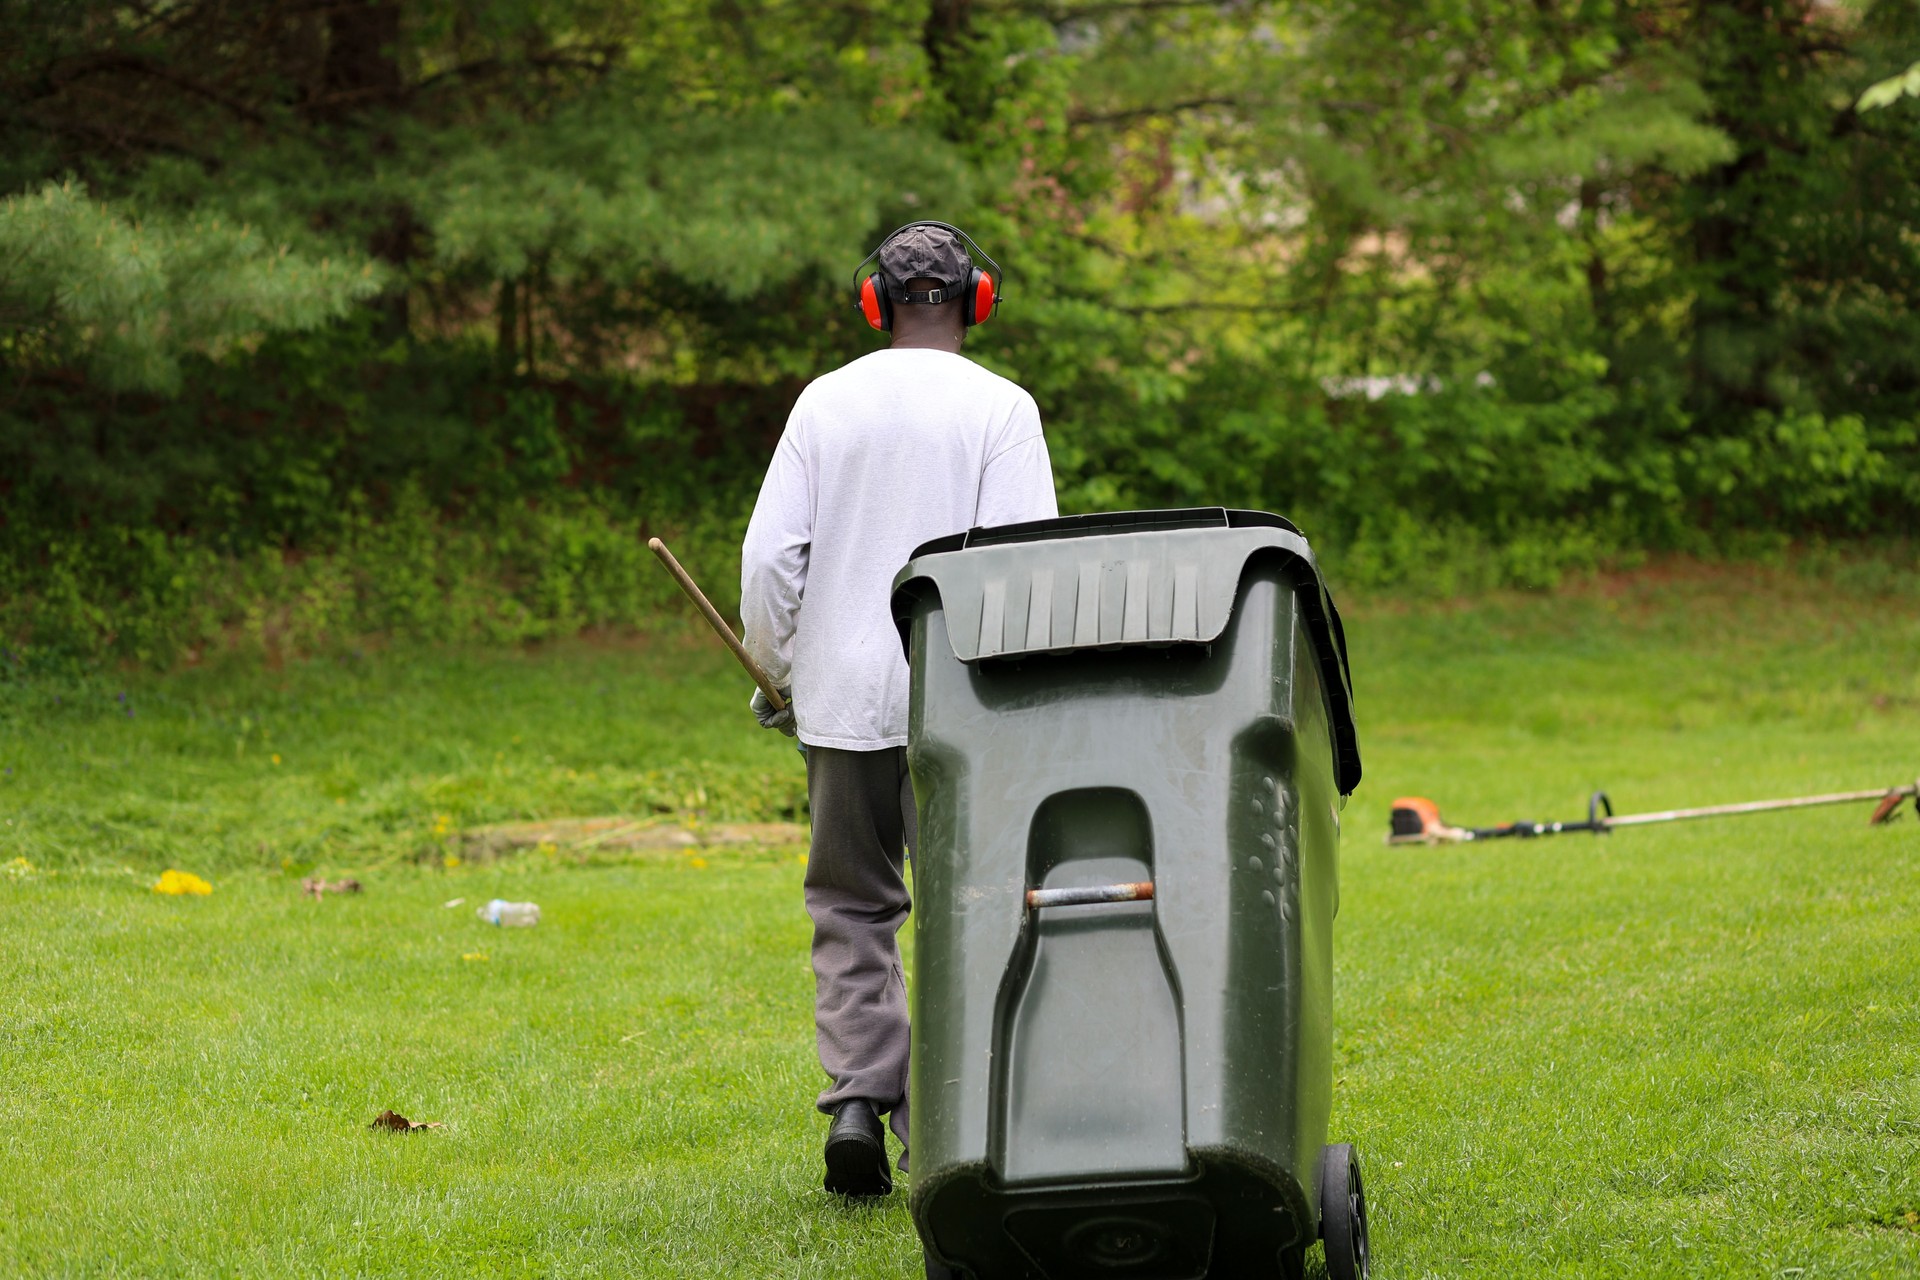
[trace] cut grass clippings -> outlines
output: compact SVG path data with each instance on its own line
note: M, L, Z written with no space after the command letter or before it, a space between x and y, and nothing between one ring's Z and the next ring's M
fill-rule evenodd
M821 1193L801 848L746 845L416 863L421 842L458 858L460 831L492 823L654 810L632 802L636 775L800 778L792 746L747 722L745 681L708 651L570 648L529 655L387 654L358 669L325 664L133 683L134 720L110 705L38 718L19 689L0 729L1 807L0 917L0 1274L916 1277L919 1264L903 1197L851 1210ZM1425 793L1458 822L1578 816L1595 787L1634 810L1891 784L1920 774L1920 622L1891 600L1709 575L1703 580L1630 579L1556 597L1348 610L1367 780L1346 811L1337 942L1335 1136L1360 1145L1380 1277L1908 1277L1920 1267L1920 822L1869 829L1864 806L1444 849L1383 847L1391 798ZM540 903L538 928L495 929L472 914L489 897ZM206 876L210 897L151 893L167 867ZM366 1127L387 1110L446 1126L405 1139ZM303 896L306 875L360 880L361 894ZM245 718L270 729L238 752L225 729ZM794 821L793 813L711 812L705 821Z

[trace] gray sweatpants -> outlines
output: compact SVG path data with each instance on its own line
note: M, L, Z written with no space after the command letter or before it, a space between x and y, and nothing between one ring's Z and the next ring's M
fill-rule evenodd
M860 752L809 746L806 762L813 835L805 878L805 902L813 923L812 962L816 980L815 1015L819 1058L832 1083L816 1104L826 1113L851 1098L867 1099L888 1121L904 1147L908 1140L909 1011L897 935L911 911L902 853L916 842L917 813L903 747Z

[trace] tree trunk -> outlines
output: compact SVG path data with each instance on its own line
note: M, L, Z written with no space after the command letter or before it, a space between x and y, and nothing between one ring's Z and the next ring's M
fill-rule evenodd
M496 353L497 365L502 373L512 375L517 369L519 357L518 328L518 288L515 279L502 279L499 284L496 305Z
M396 106L405 88L398 59L401 36L401 9L394 0L342 0L326 11L327 44L322 80L322 107L334 119L345 119L373 110Z
M398 0L339 0L326 13L326 48L321 80L320 114L335 124L355 124L402 107L407 89L401 64L402 14ZM410 333L409 290L403 276L416 250L416 225L410 209L398 203L388 211L386 221L369 235L368 248L373 257L394 267L402 282L369 304L379 316L380 337L388 341L402 339ZM393 136L376 123L373 141L375 153L391 152Z
M1780 358L1776 297L1781 284L1780 257L1766 248L1776 229L1763 225L1769 208L1778 203L1767 188L1778 180L1768 174L1777 150L1791 135L1790 113L1811 65L1808 52L1794 32L1798 23L1783 22L1780 0L1701 0L1694 12L1696 46L1706 52L1703 82L1714 102L1713 122L1734 140L1738 154L1694 178L1689 233L1696 284L1691 308L1690 397L1695 412L1710 418L1725 412L1779 407L1773 374Z
M948 51L969 32L973 0L932 0L923 30L923 46L937 80L945 70Z
M922 31L922 44L929 61L931 85L948 106L945 131L950 138L961 141L967 132L966 123L981 110L978 87L967 85L964 71L967 61L960 46L969 33L974 0L932 0Z

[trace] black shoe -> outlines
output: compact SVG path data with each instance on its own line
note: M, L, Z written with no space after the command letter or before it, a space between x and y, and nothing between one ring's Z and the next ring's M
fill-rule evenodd
M834 1114L826 1141L824 1155L826 1170L824 1185L828 1192L859 1199L890 1195L892 1186L882 1122L872 1106L864 1100L854 1099L841 1104Z

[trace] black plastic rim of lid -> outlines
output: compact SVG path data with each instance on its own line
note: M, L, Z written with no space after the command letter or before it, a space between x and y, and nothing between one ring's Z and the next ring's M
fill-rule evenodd
M1300 528L1282 516L1258 510L1202 507L1173 509L1153 509L1095 513L997 526L975 527L967 531L932 539L914 548L910 558L977 547L1110 534L1202 528L1273 527L1299 535Z

